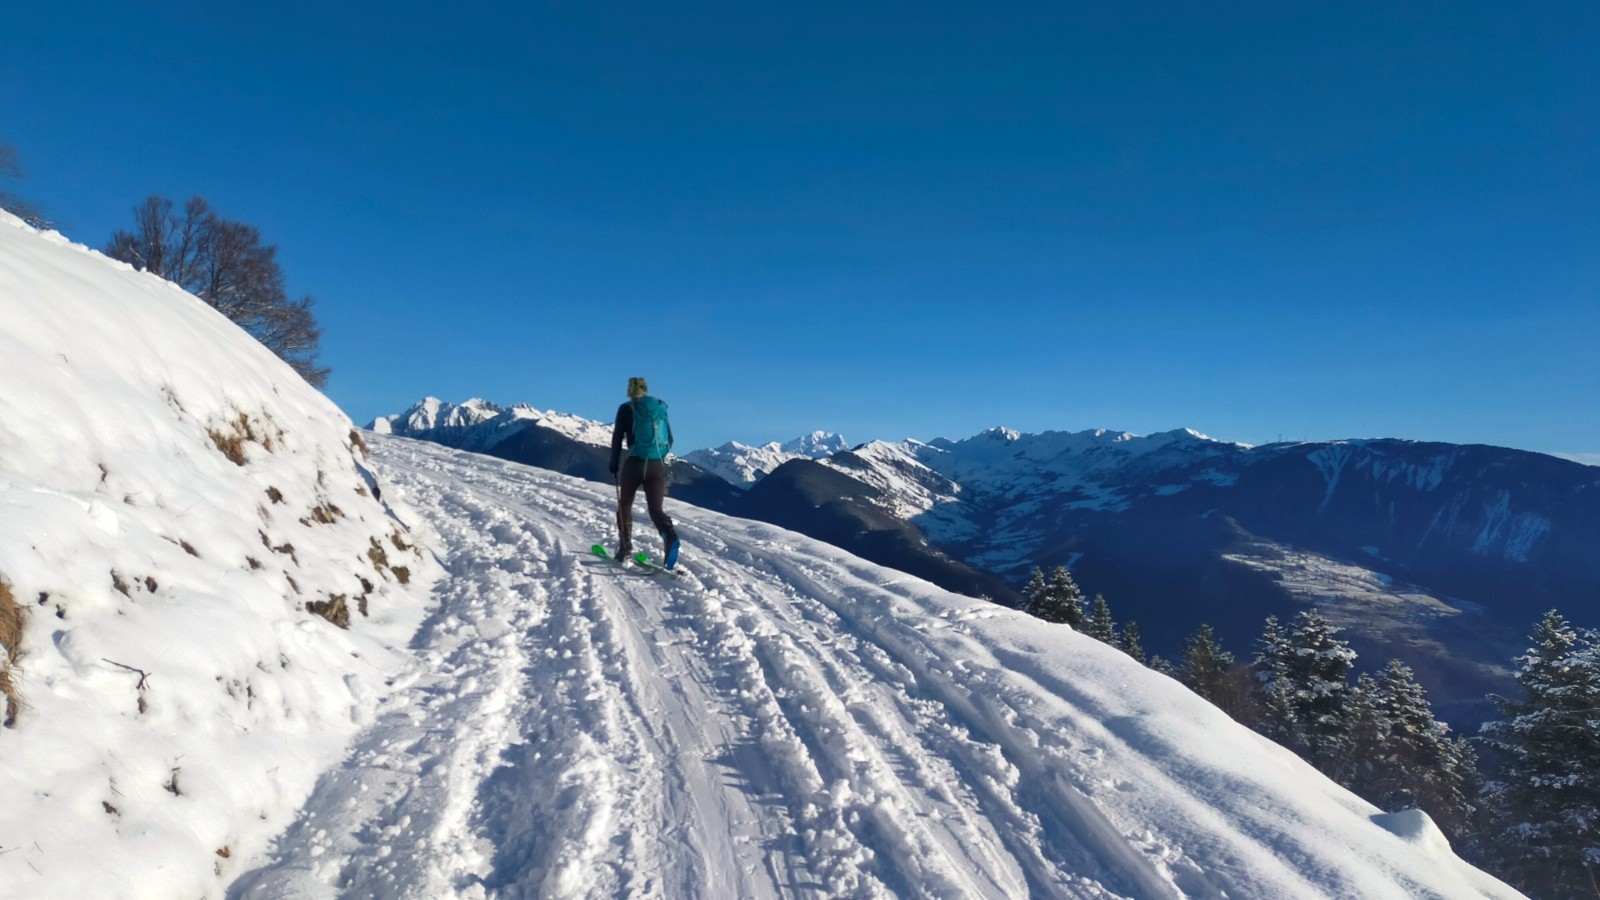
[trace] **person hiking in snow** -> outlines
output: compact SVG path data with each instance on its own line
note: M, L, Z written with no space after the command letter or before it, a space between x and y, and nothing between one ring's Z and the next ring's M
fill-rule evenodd
M667 485L667 456L673 441L666 403L649 395L647 381L641 377L629 378L627 389L628 401L619 407L613 431L610 461L610 471L618 487L617 520L620 536L617 559L625 561L633 554L631 538L632 506L638 489L643 485L649 516L663 539L666 568L674 568L678 557L679 543L673 523L664 508ZM629 448L626 461L622 457L625 440Z

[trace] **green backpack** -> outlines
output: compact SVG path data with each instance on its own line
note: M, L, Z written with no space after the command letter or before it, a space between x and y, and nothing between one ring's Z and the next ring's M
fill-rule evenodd
M652 396L643 396L632 401L633 415L633 440L629 455L647 461L664 459L670 450L672 441L666 403Z

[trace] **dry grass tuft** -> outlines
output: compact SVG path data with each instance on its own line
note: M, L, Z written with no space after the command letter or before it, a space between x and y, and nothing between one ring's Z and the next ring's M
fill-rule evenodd
M370 548L367 555L375 569L381 569L389 566L387 555L383 548L375 537L370 540Z
M0 695L4 700L4 713L2 722L5 727L13 727L22 707L21 698L12 675L15 664L22 654L22 639L25 616L23 609L16 601L12 588L5 580L0 579L0 651L4 652L0 660Z
M257 443L270 453L275 451L277 443L284 436L280 428L275 435L269 428L270 420L260 423L251 419L248 413L239 412L236 419L224 421L224 426L207 429L213 443L224 456L237 465L245 465L245 444Z
M239 466L244 466L246 461L244 450L245 438L240 434L236 433L226 434L214 428L209 430L208 434L216 448L229 460Z
M269 500L274 504L281 504L284 498L280 490L270 485L265 492Z
M323 524L332 524L345 515L339 507L327 501L323 501L311 509L311 515L300 520L302 524L310 526L313 522Z
M320 616L342 629L349 629L350 615L345 595L333 595L328 601L314 601L306 604L307 611Z
M350 432L350 437L353 447L359 450L363 459L370 459L370 449L357 429L352 428Z
M410 575L408 567L402 566L394 566L391 570L398 582L403 585L408 584Z

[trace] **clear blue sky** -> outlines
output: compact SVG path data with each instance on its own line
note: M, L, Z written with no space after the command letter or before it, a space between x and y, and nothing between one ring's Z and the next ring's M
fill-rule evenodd
M224 215L256 224L279 249L291 291L317 297L332 398L361 423L428 395L520 402L608 419L632 374L644 374L671 404L682 447L782 439L820 428L858 439L968 435L994 424L1030 431L1106 427L1143 433L1186 426L1238 441L1396 436L1600 455L1600 5L1592 1L1383 3L569 3L10 3L0 21L0 141L16 145L29 178L12 189L44 206L69 237L99 247L145 195L204 196Z

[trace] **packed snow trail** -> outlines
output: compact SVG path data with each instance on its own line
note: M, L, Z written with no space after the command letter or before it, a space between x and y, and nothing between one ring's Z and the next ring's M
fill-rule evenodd
M956 596L773 527L675 506L688 572L682 579L642 574L593 557L589 545L612 537L613 501L606 487L413 441L379 438L372 443L384 480L427 520L448 572L435 591L437 606L411 645L419 661L339 767L326 774L273 855L233 884L232 897L579 897L1025 897L1478 896L1495 884L1447 855L1434 859L1368 821L1373 810L1166 680L1096 642L978 600ZM1322 820L1333 818L1360 838L1331 838ZM1223 739L1194 740L1196 729L1220 730Z

